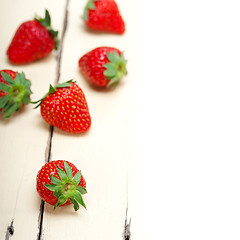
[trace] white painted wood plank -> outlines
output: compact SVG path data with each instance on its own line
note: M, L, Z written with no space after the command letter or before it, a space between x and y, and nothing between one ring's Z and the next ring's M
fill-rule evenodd
M49 135L49 127L43 123L38 110L33 110L33 106L27 105L25 109L18 112L7 121L1 116L0 123L1 161L0 176L3 183L1 190L0 223L0 239L5 238L7 228L13 219L14 232L13 239L36 239L38 232L38 219L40 204L40 200L35 189L35 181L37 172L44 163L45 159L45 151ZM36 100L42 97L48 89L49 83L55 82L56 72L56 52L44 59L28 65L11 65L8 61L5 53L10 42L18 26L23 22L31 19L37 14L43 17L46 7L51 14L53 26L61 30L65 1L58 1L58 9L55 8L54 2L45 1L23 1L14 0L10 1L0 1L1 15L1 42L0 49L1 55L0 57L1 69L10 69L21 72L24 71L27 78L31 79L33 92L32 99Z
M156 239L173 240L177 239L192 240L232 239L236 240L240 238L239 227L240 202L239 181L239 147L240 143L239 84L240 47L239 46L240 34L238 30L240 21L238 1L213 1L151 1L155 4L144 4L145 17L141 24L144 30L144 47L143 58L147 60L141 70L143 79L146 84L141 84L141 93L148 95L148 100L139 102L143 109L148 109L148 115L142 115L139 127L151 117L152 121L148 126L148 130L139 139L140 158L138 163L140 168L134 181L130 192L137 203L133 208L131 229L132 233L132 239ZM132 191L138 180L139 188ZM138 110L137 116L141 116L141 109Z
M87 210L81 209L78 213L73 212L72 205L53 211L52 206L46 205L43 228L46 239L59 239L59 235L55 233L61 232L61 238L68 238L75 239L79 238L88 239L122 239L127 203L128 161L132 160L134 150L133 146L135 134L133 126L135 122L134 114L135 92L135 86L137 79L134 79L134 72L138 67L133 63L136 56L136 46L132 47L137 40L129 30L122 36L116 35L91 33L85 29L80 18L82 14L85 2L80 2L75 0L71 0L69 6L69 15L68 26L63 51L61 69L61 82L71 79L75 79L85 93L89 105L90 113L92 117L92 125L88 133L83 135L73 135L65 133L55 128L54 131L52 145L52 160L63 159L73 162L81 171L86 180L88 193L84 197L87 206ZM87 52L98 46L113 46L125 51L126 58L129 59L128 76L125 77L116 89L109 91L97 90L89 85L80 73L78 67L78 61L81 56ZM127 1L119 1L119 7L123 13L124 18L126 15ZM67 221L68 227L67 231L61 231L65 226Z

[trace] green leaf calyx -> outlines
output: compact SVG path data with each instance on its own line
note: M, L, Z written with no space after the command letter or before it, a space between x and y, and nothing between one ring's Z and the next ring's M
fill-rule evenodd
M27 105L30 101L30 96L32 93L31 88L30 90L31 85L31 81L26 79L24 73L22 72L21 74L17 73L15 79L13 80L11 76L4 72L1 72L1 74L6 83L0 83L0 90L5 93L5 96L1 97L0 100L0 106L1 112L3 112L6 119L10 117L13 113L19 110L23 105Z
M55 50L57 50L59 46L59 44L58 31L53 30L52 26L51 25L51 18L49 13L47 9L45 11L45 17L43 18L37 16L36 18L35 16L35 20L36 20L42 24L53 36L55 41Z
M44 95L44 97L36 101L31 101L32 104L38 104L33 108L35 109L39 107L42 103L45 98L50 94L52 94L57 91L58 88L63 88L68 87L74 82L71 78L71 80L61 83L56 84L54 87L50 84L48 93Z
M84 9L83 18L82 16L83 20L88 21L88 13L89 9L94 10L95 8L95 4L93 3L99 0L88 0L88 1Z
M113 86L117 86L120 80L123 76L127 74L126 65L127 61L124 56L124 54L123 52L119 55L114 49L113 53L108 52L107 55L107 57L109 61L108 63L103 65L106 69L104 72L104 76L109 80L107 87Z
M79 210L79 204L86 208L86 206L83 200L82 195L88 192L87 191L84 187L83 187L78 184L80 184L81 176L81 171L79 171L73 176L72 170L71 168L65 160L64 162L64 169L61 169L61 168L57 166L57 170L59 178L53 176L53 174L50 175L51 184L44 184L45 187L54 192L54 195L58 200L54 207L54 209L59 206L63 205L69 199L73 205L75 211Z

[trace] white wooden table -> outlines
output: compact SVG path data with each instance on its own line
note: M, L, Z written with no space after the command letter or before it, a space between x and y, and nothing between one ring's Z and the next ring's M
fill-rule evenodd
M28 79L32 81L33 100L40 99L48 90L48 85L74 78L85 93L92 118L92 127L85 136L66 134L55 128L53 130L42 120L39 109L35 110L30 104L7 121L0 115L0 172L1 186L0 219L0 239L25 240L78 240L107 240L128 239L145 240L155 239L170 240L223 239L240 240L240 213L239 168L240 124L239 103L240 56L239 7L237 1L156 1L118 0L118 5L126 24L126 31L124 35L99 34L87 31L83 25L81 18L86 1L75 0L12 0L6 1L0 0L1 28L0 61L1 69L11 69L19 72L24 71ZM81 170L86 180L88 193L84 197L87 208L74 212L71 205L54 210L52 206L43 203L36 192L36 176L38 171L45 162L60 159L71 161ZM54 53L42 60L26 65L13 66L9 63L5 52L16 29L24 21L32 19L36 13L42 17L46 8L50 12L54 29L59 30L59 36L63 37L62 50ZM111 46L124 50L127 60L128 74L121 82L117 88L111 91L102 91L91 88L78 70L78 60L84 53L98 46ZM67 27L65 34L63 30L65 22Z
M135 102L131 95L135 84L131 68L138 68L134 62L136 46L132 47L130 43L137 39L137 31L129 32L129 28L134 28L135 23L128 24L126 34L118 35L92 33L86 30L81 19L86 2L74 0L67 1L35 1L29 0L25 1L16 0L7 2L1 1L0 6L3 11L0 19L10 22L2 27L1 44L1 69L12 69L20 72L24 71L28 79L32 81L33 100L39 99L48 91L49 85L73 79L80 85L86 96L92 118L92 128L85 136L66 134L55 128L52 133L50 128L41 118L39 109L33 111L33 106L28 106L6 122L1 115L1 161L4 166L1 170L1 179L8 178L1 194L3 196L0 209L0 238L15 239L122 239L125 224L127 204L127 196L128 162L134 157L135 151L132 139L134 132L134 120L132 112ZM80 209L77 213L73 211L72 206L58 209L54 212L52 206L43 203L37 194L35 186L37 172L47 160L65 159L72 162L81 170L87 182L88 193L85 198L88 210ZM43 16L46 8L50 12L54 29L59 30L59 36L62 40L62 51L55 52L45 59L26 65L14 66L9 63L5 54L6 50L15 31L22 22L33 18L36 14ZM129 74L116 89L111 91L97 90L89 86L78 69L78 61L81 56L94 48L100 46L113 46L125 51L125 55L129 60ZM130 12L126 7L127 1L121 1L118 8L125 9L123 16L125 19ZM64 34L63 28L66 23L66 31ZM126 224L130 223L128 218Z

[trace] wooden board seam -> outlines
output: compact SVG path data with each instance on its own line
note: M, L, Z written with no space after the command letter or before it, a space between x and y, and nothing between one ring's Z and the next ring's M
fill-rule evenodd
M55 84L57 84L58 83L60 79L61 61L62 52L63 48L63 44L66 31L68 22L68 12L69 0L66 0L66 3L64 11L65 11L64 15L63 28L62 35L60 41L59 49L57 57L57 66ZM45 203L42 199L39 212L38 227L38 231L37 240L41 240L42 239L43 231L43 221L44 215ZM49 131L49 136L46 148L45 161L45 163L50 162L51 158L52 142L53 135L54 131L54 127L52 126L50 126Z

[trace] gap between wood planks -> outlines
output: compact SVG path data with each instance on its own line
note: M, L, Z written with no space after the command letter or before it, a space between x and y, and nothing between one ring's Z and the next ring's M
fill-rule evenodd
M125 221L123 235L122 233L123 239L124 240L130 240L131 238L131 233L130 229L131 223L131 217L129 221L128 220L128 205L127 203L126 212Z
M10 226L7 227L7 230L5 236L5 240L9 240L10 238L14 233L14 227L13 226L14 218L11 222Z
M65 10L64 17L63 28L62 35L60 41L58 53L57 58L57 63L56 74L55 85L59 82L60 78L61 70L61 62L62 56L63 44L67 27L68 23L68 12L69 0L66 0ZM43 221L45 205L45 202L42 200L41 202L39 214L38 222L38 226L39 232L38 230L37 240L41 240L43 235ZM53 125L52 127L51 125L49 128L49 135L46 148L45 155L45 163L50 162L51 158L52 140L54 129Z

